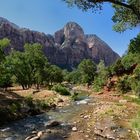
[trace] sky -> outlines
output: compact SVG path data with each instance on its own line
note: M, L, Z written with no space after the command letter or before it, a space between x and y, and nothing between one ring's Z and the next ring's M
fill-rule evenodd
M81 10L76 7L70 8L66 5L66 3L61 0L0 0L0 17L3 17L16 24L21 27L28 28L32 30L43 32L47 34L53 34L58 30L62 28L67 22L72 21L78 23L83 29L86 35L87 34L95 34L98 36L103 40L116 52L121 56L122 56L127 49L129 43L132 38L136 37L139 32L140 32L140 28L135 28L132 30L128 30L122 33L118 33L112 30L112 27L113 23L111 19L111 18L113 14L113 10L109 4L105 4L104 7L103 11L100 12L102 13L93 13L90 11L86 12L82 12Z

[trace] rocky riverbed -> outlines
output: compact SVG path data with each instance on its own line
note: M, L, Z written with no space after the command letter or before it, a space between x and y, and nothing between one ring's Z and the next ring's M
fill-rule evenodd
M39 139L44 140L97 140L107 140L105 139L114 140L137 140L136 133L132 128L130 123L132 118L134 117L137 112L138 108L136 104L131 103L126 100L122 99L122 97L118 97L110 95L106 97L103 95L94 95L78 102L72 102L69 106L61 107L43 114L27 118L7 125L0 129L0 139L5 140L35 140Z

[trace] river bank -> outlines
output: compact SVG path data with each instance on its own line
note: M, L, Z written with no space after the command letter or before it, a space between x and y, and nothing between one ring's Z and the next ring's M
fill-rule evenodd
M46 140L44 139L51 140L75 140L79 139L86 140L91 140L95 139L100 140L104 140L108 139L115 140L137 140L136 130L132 126L132 121L136 116L140 110L139 105L125 97L119 94L112 92L108 93L104 93L100 92L101 93L92 93L84 99L74 102L68 99L68 97L63 97L61 99L59 95L59 101L63 98L63 102L58 103L55 109L46 112L40 115L32 116L9 124L1 127L0 132L0 139L21 140L33 140L37 139ZM44 94L36 93L44 98L45 92ZM53 96L49 96L49 98L51 97Z

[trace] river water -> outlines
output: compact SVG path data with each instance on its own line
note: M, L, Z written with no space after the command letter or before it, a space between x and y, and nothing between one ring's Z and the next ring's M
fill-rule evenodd
M47 123L51 120L54 120L62 122L63 127L65 127L70 124L70 120L75 116L89 104L94 102L92 98L92 101L90 98L86 97L85 99L75 102L73 102L68 106L62 108L58 108L54 110L52 110L43 114L34 116L28 117L24 119L10 123L0 128L0 140L25 140L26 137L30 135L32 131L40 131L46 129L46 127Z

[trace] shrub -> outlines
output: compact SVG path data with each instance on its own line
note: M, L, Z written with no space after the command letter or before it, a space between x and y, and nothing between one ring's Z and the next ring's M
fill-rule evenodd
M33 102L33 98L29 95L30 96L25 97L25 101L27 105L31 108L35 108L35 106Z
M78 95L78 93L74 92L74 93L71 97L72 102L73 101L75 101L79 100Z
M134 71L133 76L131 79L131 87L134 93L140 97L140 66L138 65Z
M56 84L58 85L53 86L52 90L54 90L55 91L61 95L67 95L65 96L70 95L70 93L68 89L60 84Z
M117 88L120 92L125 93L131 90L131 86L129 77L127 76L129 75L124 75L124 76L120 78L117 84Z
M36 100L36 106L40 108L38 109L43 109L44 110L48 109L49 105L48 104L45 100Z

